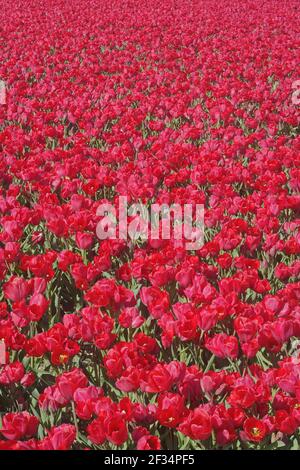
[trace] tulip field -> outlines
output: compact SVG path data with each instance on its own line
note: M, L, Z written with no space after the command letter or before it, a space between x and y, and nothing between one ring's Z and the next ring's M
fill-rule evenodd
M300 1L294 0L0 0L0 271L0 450L283 450L300 448ZM119 208L120 199L149 208L155 205L200 205L204 211L203 244L191 250L172 230L169 237L99 236L99 226L105 214L98 211L107 204Z

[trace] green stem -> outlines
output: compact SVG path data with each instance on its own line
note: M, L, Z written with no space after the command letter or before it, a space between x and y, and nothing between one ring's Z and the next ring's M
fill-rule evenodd
M73 419L74 419L74 423L76 431L76 440L78 437L79 428L78 430L78 424L75 408L75 404L73 400L72 399L71 403Z

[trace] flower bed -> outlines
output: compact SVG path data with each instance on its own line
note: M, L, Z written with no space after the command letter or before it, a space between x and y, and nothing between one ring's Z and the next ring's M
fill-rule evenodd
M0 1L0 78L6 86L0 106L0 280L1 284L0 315L1 362L0 371L0 449L62 450L67 449L297 449L299 445L300 406L299 351L300 325L300 221L299 44L300 5L298 1L260 0L176 1L98 0ZM182 241L171 235L169 239L98 239L99 204L110 203L117 206L121 195L131 203L200 204L204 206L204 245L196 250L187 250Z

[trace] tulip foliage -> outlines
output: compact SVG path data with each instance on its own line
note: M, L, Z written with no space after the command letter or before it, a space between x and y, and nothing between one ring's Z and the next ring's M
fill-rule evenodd
M98 0L0 0L0 78L6 84L6 102L0 106L0 337L7 351L0 367L0 449L29 450L105 449L297 449L300 445L300 158L300 109L293 84L299 79L299 39L300 5L298 0L113 0ZM99 239L96 233L98 204L108 202L117 205L120 197L125 195L130 203L203 204L205 213L204 246L191 252L178 239Z

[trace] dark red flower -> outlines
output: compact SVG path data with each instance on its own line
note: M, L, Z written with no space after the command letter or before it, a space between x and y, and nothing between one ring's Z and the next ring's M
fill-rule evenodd
M267 432L267 430L266 426L263 421L259 420L255 418L247 418L244 423L243 426L244 431L246 439L252 442L259 442L263 440Z
M28 412L24 411L25 412L13 413L8 413L3 416L2 423L1 432L4 437L9 440L27 439L31 437L36 434L39 423L39 420L34 416L29 414Z

